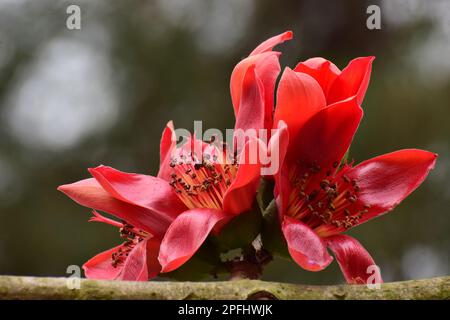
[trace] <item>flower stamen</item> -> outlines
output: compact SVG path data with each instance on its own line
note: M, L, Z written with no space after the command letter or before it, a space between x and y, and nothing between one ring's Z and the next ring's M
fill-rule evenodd
M171 177L170 185L174 188L178 196L189 209L198 208L222 209L224 196L226 191L237 175L238 165L234 158L230 163L220 163L217 156L206 153L201 161L194 155L186 156L180 156L176 159L172 159L170 166L173 170Z
M117 251L113 253L111 257L112 261L111 263L114 268L123 265L130 252L135 246L137 244L142 241L146 238L150 236L148 233L129 224L124 221L123 226L119 229L120 237L125 240L121 247L119 247Z
M359 223L362 215L368 212L367 208L358 208L358 198L357 193L361 190L355 180L351 180L345 173L349 168L349 166L343 166L337 173L338 161L333 162L333 170L327 170L325 176L322 172L322 179L320 179L321 168L315 161L306 166L301 165L294 168L290 175L290 179L293 186L293 190L289 196L287 215L300 220L314 229L324 225L331 225L337 228L343 227L347 229Z

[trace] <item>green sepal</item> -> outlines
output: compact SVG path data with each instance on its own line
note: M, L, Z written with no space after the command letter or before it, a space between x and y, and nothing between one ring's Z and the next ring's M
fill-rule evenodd
M260 184L257 194L256 198L259 206L261 210L263 213L270 203L274 198L274 189L275 183L273 179L263 178L262 177Z
M251 210L240 214L227 223L218 235L213 235L211 238L212 242L217 246L220 252L224 252L238 248L245 248L251 245L253 241L261 232L262 220L262 214L256 201L255 201Z
M269 251L273 255L288 259L291 259L290 255L287 248L287 244L281 229L280 221L278 216L278 212L275 200L272 200L265 210L263 214L263 223L261 236L263 248Z
M350 146L345 153L341 161L340 166L342 166L348 163L348 160L350 156Z

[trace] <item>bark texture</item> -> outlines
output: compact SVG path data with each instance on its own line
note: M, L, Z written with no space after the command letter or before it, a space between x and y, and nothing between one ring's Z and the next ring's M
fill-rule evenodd
M427 279L388 283L382 284L380 289L369 289L365 286L360 285L312 286L260 281L256 280L241 280L222 282L132 282L104 281L80 279L80 289L70 289L74 279L62 278L24 277L14 276L0 276L0 299L160 299L164 300L169 299L260 299L441 299L450 300L450 276Z

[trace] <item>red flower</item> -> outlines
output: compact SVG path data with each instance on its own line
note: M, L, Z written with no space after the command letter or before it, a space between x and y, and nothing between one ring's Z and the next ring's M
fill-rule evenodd
M391 210L419 186L434 166L437 154L415 149L402 150L373 158L357 165L347 164L339 165L350 145L363 115L360 105L366 91L370 75L370 67L373 57L355 59L341 72L332 63L321 58L315 58L299 64L294 71L286 67L279 84L274 119L281 129L277 137L280 143L282 166L275 178L277 204L280 216L282 229L291 257L304 269L314 271L322 270L333 260L326 250L328 246L333 252L348 283L366 283L368 276L367 267L376 263L358 241L340 233Z
M168 134L173 129L169 125L166 130L166 137L162 141L162 148L168 152L162 154L162 164L159 176L167 181L173 187L173 191L182 201L188 210L182 213L172 222L167 231L162 242L159 255L159 260L163 268L163 272L169 272L176 269L188 260L200 246L211 231L217 234L226 223L238 215L251 210L260 179L260 164L250 161L250 153L259 148L263 148L258 139L249 139L239 153L230 157L226 149L220 148L214 143L205 143L191 137L185 145L180 148L174 147L174 133ZM198 149L202 151L202 158L196 153Z
M349 147L362 116L361 104L368 86L374 57L363 57L354 59L341 72L333 63L322 58L313 58L300 63L293 70L287 67L282 74L277 90L277 104L272 125L273 94L280 67L278 60L279 53L271 51L274 46L292 38L292 32L288 31L264 42L236 66L231 77L231 93L236 119L236 128L279 128L269 143L268 150L274 153L278 147L281 167L275 176L276 186L275 190L282 228L292 258L303 268L314 271L322 270L333 260L327 251L327 247L333 251L347 281L351 283L364 282L368 279L367 267L374 264L373 259L356 240L341 233L350 228L389 211L420 185L435 164L436 154L420 150L403 150L368 160L355 167L347 164L340 168L341 160ZM249 73L253 75L253 86L263 93L244 96L246 78ZM264 104L258 97L264 96Z
M104 222L120 228L120 234L125 240L121 245L97 255L85 263L83 267L87 278L101 279L146 280L157 275L161 268L157 259L161 240L170 224L177 215L185 209L183 204L174 193L171 187L162 179L144 175L124 173L105 166L100 166L89 170L93 177L72 184L62 185L58 189L80 204L94 209L94 216L90 221ZM106 212L120 219L121 223L101 216L96 210Z
M94 217L90 220L102 222L118 227L125 242L119 246L99 254L85 263L83 267L88 278L103 279L146 280L155 276L160 272L169 272L179 267L192 257L213 229L219 230L222 225L237 215L250 209L259 183L259 164L248 164L243 161L256 140L248 141L240 155L233 164L219 163L216 158L218 151L214 147L191 138L189 143L181 148L176 148L173 127L170 121L163 133L160 147L161 163L158 177L120 172L107 166L100 166L89 170L93 178L66 185L61 185L58 189L80 204L94 209ZM190 146L199 145L203 150L203 160L190 155ZM108 213L120 219L120 222L101 216L96 210Z

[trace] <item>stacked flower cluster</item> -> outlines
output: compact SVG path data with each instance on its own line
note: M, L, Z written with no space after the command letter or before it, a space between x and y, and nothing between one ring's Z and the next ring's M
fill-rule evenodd
M264 129L273 132L265 140L258 136L243 139L242 147L230 147L212 140L207 142L190 135L183 145L178 143L173 125L170 121L163 132L160 147L160 167L157 177L123 172L104 166L88 169L93 177L57 188L78 203L93 209L92 221L103 222L119 228L123 243L92 258L83 265L87 277L96 279L145 280L165 274L192 280L196 273L214 274L241 271L251 278L260 275L262 267L273 255L290 256L303 270L318 271L325 268L334 260L327 249L333 253L348 283L366 283L371 274L370 267L376 263L358 241L343 232L391 210L421 184L435 164L437 154L417 149L404 149L367 160L355 166L345 158L363 115L361 107L369 81L374 57L355 58L342 70L324 58L312 58L300 63L293 69L286 67L277 83L280 72L279 53L272 50L275 46L293 37L289 31L264 41L234 68L232 73L230 87L236 121L235 130ZM259 160L249 162L249 156L256 147L269 155L276 152L278 161L277 170L271 174L262 173L267 164ZM241 254L233 260L224 260L221 254L232 249L241 249ZM104 216L99 211L112 215L115 219Z

